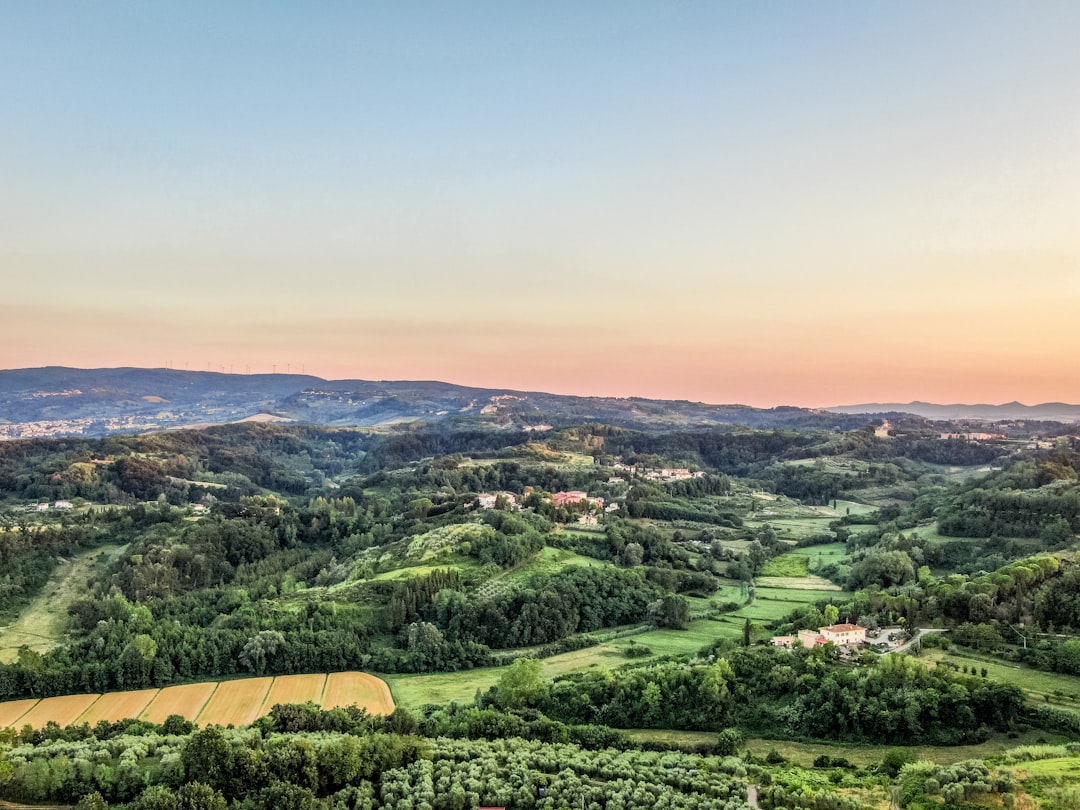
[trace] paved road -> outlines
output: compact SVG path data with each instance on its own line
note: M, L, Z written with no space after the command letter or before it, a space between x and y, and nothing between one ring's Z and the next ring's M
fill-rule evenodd
M918 628L915 634L911 639L890 652L901 653L908 651L912 646L918 642L922 634L927 633L939 633L948 632L948 629L932 628Z

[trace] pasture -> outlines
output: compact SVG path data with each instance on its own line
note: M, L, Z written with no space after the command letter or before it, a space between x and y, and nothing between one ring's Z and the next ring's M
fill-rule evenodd
M808 572L808 558L800 555L783 554L767 561L760 572L763 577L804 577Z
M496 683L505 668L487 667L458 672L417 675L389 675L386 679L392 692L395 702L407 708L416 708L430 704L447 704L452 702L471 704L478 689L485 691Z
M247 725L267 713L276 704L314 702L327 709L355 704L374 714L390 714L394 709L394 700L386 683L375 676L359 672L253 678L190 684L156 689L18 700L0 703L0 727L20 728L28 724L35 728L41 728L51 721L63 726L103 721L114 722L126 719L137 719L160 724L175 714L203 725Z
M1021 689L1029 699L1061 705L1075 710L1080 704L1080 676L1043 671L977 654L955 647L948 653L936 650L923 653L923 659L936 663L946 661L961 667L979 670L985 669L989 679L1013 684Z
M41 590L14 622L0 630L0 663L12 663L17 659L19 647L24 645L37 652L43 653L59 646L69 604L85 592L87 580L110 564L126 550L127 546L112 545L100 547L83 553L66 562L61 562Z
M775 750L791 762L809 768L814 759L823 754L832 757L845 757L854 765L863 767L879 762L893 747L914 752L917 758L945 765L969 759L980 759L999 756L1009 749L1045 738L1053 741L1064 740L1062 736L1038 730L1019 733L1016 737L1003 734L992 734L985 742L973 745L945 746L882 746L854 744L808 743L754 738L745 740L745 749L762 758L771 750ZM1034 763L1023 763L1025 768Z
M570 566L590 567L611 566L612 563L579 554L563 549L546 546L534 557L529 561L510 571L498 579L507 582L523 582L535 574L552 575Z
M799 547L792 549L785 555L804 557L809 561L828 562L838 562L848 557L848 550L846 544L837 542L825 544Z
M739 639L742 633L743 619L736 614L730 614L718 620L702 619L691 621L685 630L664 629L651 631L633 636L634 643L646 646L656 655L695 655L704 647L721 638ZM625 643L620 640L619 648L629 647L628 639Z

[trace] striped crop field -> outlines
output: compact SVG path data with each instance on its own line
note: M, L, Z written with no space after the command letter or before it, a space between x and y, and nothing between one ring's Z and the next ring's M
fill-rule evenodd
M160 724L174 713L202 725L248 725L278 704L314 702L326 709L354 704L374 714L390 714L394 709L394 702L387 684L375 676L359 672L268 677L188 684L157 689L19 700L0 702L0 728L20 728L28 724L35 728L41 728L51 721L63 726L104 721L113 722L132 718Z
M323 674L314 674L310 675L300 675L280 676L275 679L264 702L267 710L278 704L300 704L310 702L322 705L327 676Z
M233 725L237 726L248 725L260 716L263 702L274 679L266 677L249 679L234 680L221 682L200 715L203 722L221 725Z
M63 727L74 723L82 713L86 711L100 696L96 695L69 695L65 696L45 698L40 701L23 716L19 720L20 725L30 724L33 728L42 728L51 720Z
M348 706L352 704L367 708L370 713L388 715L394 711L394 702L388 685L382 680L366 673L357 672L330 673L327 681L322 708L327 709Z
M162 688L138 717L152 723L163 723L170 715L177 714L191 720L197 719L217 687L217 682L198 683Z
M36 698L19 700L0 703L0 728L15 727L17 721L21 718L34 706L39 702Z
M104 694L97 700L77 719L78 723L87 723L92 726L101 721L113 722L118 719L138 717L158 693L156 689L120 692Z

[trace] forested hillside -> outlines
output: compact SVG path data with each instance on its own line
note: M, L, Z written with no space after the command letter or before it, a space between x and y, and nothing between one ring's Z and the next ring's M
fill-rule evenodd
M292 737L300 728L263 729L255 770L187 786L180 769L156 771L209 739L175 729L49 731L87 749L65 755L73 762L115 735L159 735L145 754L163 765L139 764L134 784L55 774L49 789L33 774L61 766L37 753L41 730L22 730L6 758L15 769L6 795L63 802L96 788L110 802L140 801L139 807L171 807L184 790L269 807L286 792L303 806L363 807L420 790L455 756L439 736L496 739L526 736L556 744L634 750L623 731L709 735L720 754L738 753L739 740L756 736L857 746L979 744L1016 734L1080 734L1080 687L1061 680L1046 688L1007 674L1006 662L1053 679L1080 676L1077 542L1080 455L1072 438L941 439L940 428L915 420L881 431L706 429L648 432L592 423L547 432L423 426L384 431L254 423L140 436L0 442L0 612L0 697L7 699L137 689L231 676L365 670L387 676L400 708L395 724L306 728L306 733L345 733L340 745L389 746L386 766L329 776L330 737ZM497 760L489 787L463 785L465 804L505 800L499 780L514 779L516 801L556 807L579 778L513 759L508 750L470 743L466 749ZM841 621L915 638L907 657L891 654L884 640L857 650L776 648L769 638ZM726 765L736 782L716 789L716 807L743 801L741 776L751 761ZM104 548L114 551L82 581L71 581L69 565ZM674 807L705 789L691 780L670 796ZM455 806L453 780L435 790L434 806ZM310 758L312 771L282 771L284 758ZM784 791L766 791L771 806L801 806ZM441 714L447 692L472 714ZM14 629L41 625L32 647ZM33 624L44 609L55 619Z

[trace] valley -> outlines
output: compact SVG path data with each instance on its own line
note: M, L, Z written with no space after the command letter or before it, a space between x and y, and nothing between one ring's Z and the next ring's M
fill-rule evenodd
M737 804L751 774L771 807L805 808L793 795L877 808L903 774L962 766L1001 773L1040 745L1064 764L1080 731L1080 612L1077 607L1080 449L1065 425L1047 448L1029 448L1028 434L988 442L940 439L947 427L914 417L891 420L887 435L868 427L766 428L732 425L644 429L592 423L555 427L539 436L487 424L402 425L391 430L258 422L141 435L0 442L0 547L6 571L0 604L12 619L0 636L0 713L13 774L0 795L13 800L62 801L91 786L118 803L137 796L100 777L57 776L43 789L32 774L61 767L62 746L130 746L147 734L194 763L201 745L217 746L227 768L239 768L243 734L255 734L259 762L300 746L387 746L363 782L389 796L395 779L410 784L427 764L470 755L510 763L509 745L532 756L521 777L567 789L599 762L663 751L730 780L713 788L718 805ZM1034 802L1047 788L1014 775L1010 787L969 794L989 806L1018 790ZM214 774L209 788L227 797L238 779L256 780L245 790L270 791L269 777ZM546 771L540 760L574 745L575 777ZM870 634L863 647L828 644L821 633L851 626ZM330 770L306 787L312 801L331 801ZM480 780L474 803L499 801L502 782ZM167 759L149 755L142 772L164 785ZM915 627L933 628L902 654L889 653ZM688 786L673 802L700 802L702 786ZM803 633L813 647L775 645ZM95 754L115 775L120 755ZM891 648L879 643L878 627L897 639Z

